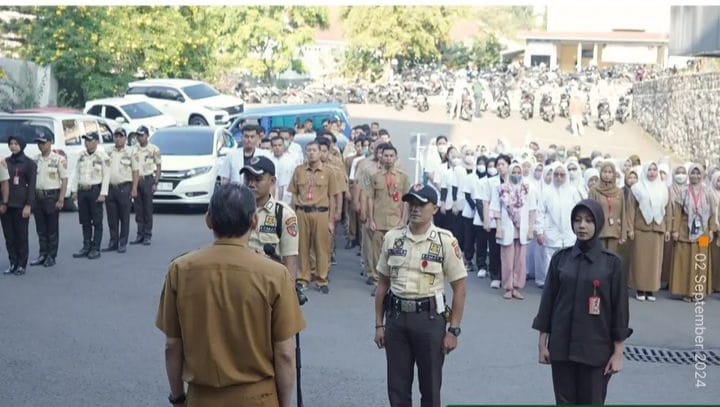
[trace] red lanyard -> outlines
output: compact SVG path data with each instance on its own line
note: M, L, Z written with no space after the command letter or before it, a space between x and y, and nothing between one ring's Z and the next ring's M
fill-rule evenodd
M385 177L386 187L388 192L388 196L392 196L393 194L390 189L394 189L395 179L395 175L390 172L386 172Z
M690 192L691 196L693 200L694 210L694 214L697 215L698 213L698 208L699 200L702 196L702 190L700 190L698 195L695 194L692 187L690 185L688 188Z
M312 199L313 201L313 191L315 184L315 174L314 170L310 169L311 176L309 176L308 189L307 196L307 200L311 201Z
M608 197L606 197L609 209L609 213L611 217L613 212L612 208L612 205L614 198Z

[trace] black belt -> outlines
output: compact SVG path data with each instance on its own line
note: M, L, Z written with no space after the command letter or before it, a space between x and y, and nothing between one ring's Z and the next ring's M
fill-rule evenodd
M388 307L390 311L409 312L416 312L431 311L436 309L436 306L434 297L430 297L418 299L404 299L395 295L391 292L388 297L389 302Z
M100 188L101 184L95 184L93 185L78 185L78 190L81 191L87 191L91 190L95 188Z
M45 190L40 189L36 190L36 197L41 197L39 198L46 197L50 197L55 196L59 193L59 189L55 189Z
M132 184L132 182L128 181L129 182L125 182L114 184L110 184L110 187L121 188L121 187L128 186Z
M144 175L140 177L144 179L145 179L149 177L153 178L153 180L155 175L153 174L147 174L149 175Z
M296 209L301 210L301 211L310 213L313 212L326 212L330 209L328 207L324 207L306 206L297 206Z

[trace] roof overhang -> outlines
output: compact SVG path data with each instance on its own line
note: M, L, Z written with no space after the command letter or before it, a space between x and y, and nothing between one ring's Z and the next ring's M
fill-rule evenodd
M527 41L531 41L535 40L540 41L565 42L586 42L609 43L638 43L662 45L668 44L669 38L667 34L661 33L652 33L637 31L621 31L599 32L554 32L532 31L527 31L519 34L519 37Z

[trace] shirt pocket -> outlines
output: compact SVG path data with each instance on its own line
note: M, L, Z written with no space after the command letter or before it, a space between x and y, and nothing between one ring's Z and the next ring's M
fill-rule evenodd
M399 256L389 255L387 258L388 269L388 273L391 280L396 281L405 281L407 276L406 275L407 272L400 272L406 260L404 256Z
M418 294L424 297L433 296L437 286L438 287L442 288L443 279L442 268L442 264L434 261L427 261L427 266L420 269L418 285Z

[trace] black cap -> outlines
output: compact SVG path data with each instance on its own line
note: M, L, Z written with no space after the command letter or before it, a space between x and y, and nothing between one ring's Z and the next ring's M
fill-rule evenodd
M114 130L113 135L122 135L123 137L127 137L127 134L125 129L121 127L118 127L118 128Z
M243 167L240 171L240 175L242 175L246 172L250 172L256 175L261 175L268 174L275 177L275 166L273 162L269 158L262 156L256 156L251 159L250 164Z
M137 134L139 135L143 135L148 136L149 134L149 129L145 126L139 126L136 131Z
M33 142L37 143L41 143L43 144L50 141L50 138L45 135L40 135L35 138L34 138Z
M82 136L83 139L86 140L92 140L99 141L100 139L99 134L96 132L92 132Z
M438 194L435 188L429 185L415 184L402 198L403 202L407 202L411 199L416 199L423 203L431 203L437 206L438 200Z

